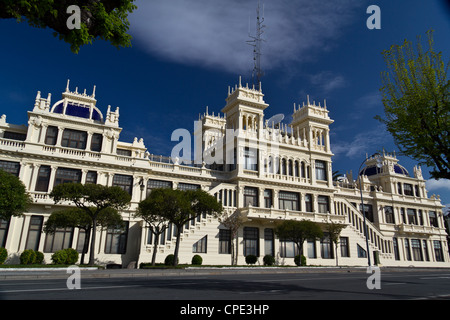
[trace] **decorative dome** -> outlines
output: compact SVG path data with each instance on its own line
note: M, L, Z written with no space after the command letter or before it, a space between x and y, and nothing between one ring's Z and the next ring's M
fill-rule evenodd
M359 175L371 176L379 174L383 172L383 168L380 168L376 165L370 165L365 167L360 171ZM407 170L402 166L398 164L393 164L393 168L395 173L398 174L409 176L409 174Z
M103 117L101 113L97 107L89 105L78 103L74 103L69 101L65 106L64 99L54 105L51 111L52 113L63 114L67 115L81 118L86 119L90 119L96 122L103 122Z

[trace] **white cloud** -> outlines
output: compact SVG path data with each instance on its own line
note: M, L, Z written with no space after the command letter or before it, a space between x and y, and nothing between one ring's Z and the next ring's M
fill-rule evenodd
M251 34L255 34L257 1L227 0L157 0L147 1L141 0L137 2L138 10L130 16L130 27L133 38L148 51L162 58L180 63L213 68L235 73L240 72L249 72L252 68L252 48L245 42L250 40L248 33L250 27ZM362 5L358 0L348 0L337 1L329 0L316 1L302 0L292 1L282 0L264 0L265 27L262 62L264 70L268 70L294 62L300 63L313 58L318 51L330 49L343 32L343 28L353 22L354 10Z
M352 141L340 142L334 143L332 146L332 151L336 156L343 155L350 158L357 156L360 156L368 152L373 151L373 146L382 146L390 137L389 133L382 126L378 126L372 130L359 133L355 135Z
M432 191L443 190L450 191L450 180L446 179L441 179L437 180L433 179L430 179L426 181L426 187L428 191Z
M345 79L342 75L336 74L328 71L324 71L318 74L310 76L310 80L313 85L317 87L321 93L325 95L335 90L346 86L347 84Z

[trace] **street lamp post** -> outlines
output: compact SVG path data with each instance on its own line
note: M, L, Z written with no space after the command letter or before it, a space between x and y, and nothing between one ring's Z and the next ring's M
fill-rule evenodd
M359 170L358 169L359 181L360 189L361 205L361 209L360 209L363 216L364 230L366 242L366 248L367 252L368 264L369 268L371 266L371 262L369 248L368 231L366 221L366 217L364 207L363 195L362 190L363 186L362 188L361 170L362 166L366 163L367 159L365 159L361 164ZM375 153L369 158L375 157L375 156L379 157L380 155L379 153ZM380 159L378 159L377 162L377 166L381 165L380 164Z

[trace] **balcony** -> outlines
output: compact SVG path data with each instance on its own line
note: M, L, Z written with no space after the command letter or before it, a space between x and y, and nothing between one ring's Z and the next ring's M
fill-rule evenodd
M335 222L346 223L346 217L343 215L338 215L326 213L308 212L287 210L283 210L271 208L262 208L249 206L245 208L240 209L241 214L245 217L250 220L256 219L257 220L275 221L278 220L282 221L285 220L308 220L313 221L319 223L323 223L332 220Z

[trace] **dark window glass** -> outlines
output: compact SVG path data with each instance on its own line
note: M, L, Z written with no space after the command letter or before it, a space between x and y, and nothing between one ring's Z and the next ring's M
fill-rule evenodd
M97 172L93 171L89 171L88 173L87 171L86 180L86 184L90 183L91 184L97 184Z
M133 178L132 176L124 175L114 175L113 182L113 186L117 186L120 187L131 195L132 193L133 182Z
M51 253L64 249L71 248L73 236L73 228L62 228L57 230L52 234L47 234L44 247L44 252Z
M81 183L81 174L82 176L81 170L72 169L66 168L58 168L56 174L54 183L54 187L60 184L69 183Z
M127 241L128 231L128 222L125 222L125 226L122 228L108 228L106 237L105 246L105 253L110 254L125 254L126 252Z
M329 213L329 197L327 196L318 196L318 209L319 213Z
M29 249L37 251L39 247L40 239L42 228L43 220L43 216L32 216L30 220L30 222L27 236L27 240L26 244L25 249Z
M121 149L118 148L117 151L117 155L123 156L127 156L131 157L131 150Z
M50 166L41 166L39 169L36 185L35 191L43 192L47 192L48 190L49 183L51 170Z
M244 207L246 207L250 205L256 207L258 206L258 190L257 188L249 187L245 187L244 190Z
M184 183L179 183L178 185L178 189L181 190L195 190L200 189L200 185Z
M326 168L326 162L316 160L315 163L316 175L316 179L318 180L327 181Z
M299 199L299 193L281 191L279 193L279 209L285 210L283 209L298 211L300 210Z
M58 128L54 126L49 126L47 129L45 140L45 144L50 145L56 145L57 141L58 133Z
M244 227L244 256L252 255L259 256L259 230L258 228L250 227Z
M98 152L100 152L102 148L103 136L104 135L96 133L92 135L91 142L91 151Z
M220 229L219 232L219 254L230 254L231 252L231 232L230 230Z
M61 143L62 147L73 148L85 150L86 148L87 137L87 133L86 132L68 129L65 129L63 133L62 141Z
M26 139L26 134L24 133L20 133L8 131L5 131L4 134L3 138L8 139L20 141L25 141Z
M2 170L11 174L17 177L19 176L20 168L20 164L19 162L1 161L0 162L0 170Z

